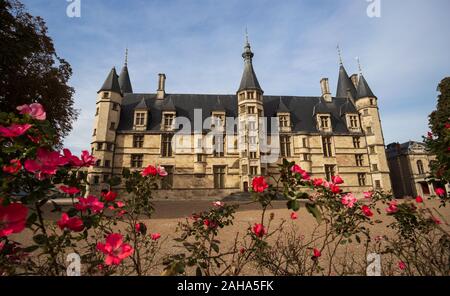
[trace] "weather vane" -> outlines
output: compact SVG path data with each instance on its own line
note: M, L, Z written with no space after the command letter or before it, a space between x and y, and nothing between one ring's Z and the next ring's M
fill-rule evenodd
M341 67L343 64L342 55L341 50L339 44L337 44L337 48L338 52L339 60Z
M355 57L355 58L357 61L358 65L359 73L362 74L362 69L360 61L360 58L359 57Z
M248 29L246 25L245 31L246 41L247 45L249 43L248 38Z

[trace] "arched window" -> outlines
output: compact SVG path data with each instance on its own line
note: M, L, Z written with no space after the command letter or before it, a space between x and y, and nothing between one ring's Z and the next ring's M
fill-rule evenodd
M419 174L424 174L424 171L423 162L420 160L417 161L417 166Z

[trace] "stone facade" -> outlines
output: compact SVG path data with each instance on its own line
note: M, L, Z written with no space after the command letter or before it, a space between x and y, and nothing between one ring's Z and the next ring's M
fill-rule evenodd
M95 193L108 188L107 181L113 176L121 174L123 167L138 171L149 164L165 166L169 174L156 194L156 198L167 199L217 199L236 192L248 191L252 178L257 175L277 175L279 165L284 157L297 163L314 177L330 179L332 175L339 174L346 181L342 190L360 193L376 188L391 191L391 185L377 100L361 74L349 77L341 63L337 94L332 97L326 77L320 81L321 96L311 97L266 96L258 82L252 63L253 54L247 41L244 50L244 71L239 88L235 95L182 95L166 93L165 85L166 75L159 74L157 91L153 94L137 94L133 93L126 63L119 77L113 68L98 93L96 104L97 108L91 145L93 155L98 159L97 165L89 169L90 186L88 191ZM186 129L182 119L189 120L190 129ZM193 122L200 116L200 127Z
M435 160L435 156L430 154L426 149L425 143L410 141L402 144L396 143L392 143L388 145L386 151L390 170L394 196L398 198L409 197L416 197L418 194L424 197L428 197L435 194L435 188L441 187L436 184L429 184L426 179L430 173L430 163Z

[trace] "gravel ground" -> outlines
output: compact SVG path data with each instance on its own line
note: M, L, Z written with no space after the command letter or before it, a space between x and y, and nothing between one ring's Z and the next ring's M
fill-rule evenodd
M212 203L208 201L154 201L156 211L152 219L143 221L147 226L150 233L160 232L162 236L163 253L168 255L177 251L174 247L175 243L171 239L177 237L178 233L176 231L178 223L183 221L193 213L208 209ZM241 234L245 234L248 228L255 223L259 223L261 216L261 212L259 204L245 202L241 202L239 209L235 216L234 224L220 231L220 237L222 241L222 249L232 247L237 233ZM276 227L284 220L287 222L286 227L291 226L295 228L302 234L306 236L311 235L316 224L316 220L307 212L303 205L298 213L298 219L294 221L290 219L290 215L291 211L287 210L285 201L275 201L272 208L268 209L266 218L273 213L274 219L272 222L272 227ZM373 219L379 219L384 222L370 227L372 237L380 235L390 235L390 231L385 227L393 219L385 215L378 216L376 213ZM442 208L438 209L439 203L434 201L427 201L427 205L436 208L445 220L450 221L450 207ZM29 231L25 231L20 234L11 237L25 243L30 241L32 236ZM362 253L362 246L358 244L353 244L350 248L350 252L356 255ZM246 274L260 274L259 270L254 269L254 267L248 267L245 271ZM47 218L51 220L56 220L58 215L47 213ZM154 273L159 274L162 268ZM232 204L237 202L229 202Z

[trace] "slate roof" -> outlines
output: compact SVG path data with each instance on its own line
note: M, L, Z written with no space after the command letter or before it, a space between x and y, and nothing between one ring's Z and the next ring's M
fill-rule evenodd
M202 125L206 118L211 116L213 111L219 111L216 109L217 99L219 98L227 117L232 117L236 118L238 115L237 95L197 94L166 94L165 99L156 99L156 94L125 94L124 97L121 110L121 116L118 131L133 131L134 108L140 103L143 97L149 109L149 122L147 128L148 132L160 132L161 127L162 111L167 110L168 105L176 111L178 117L187 117L191 123L191 128L193 132L199 132L200 127L194 127L194 109L202 109ZM291 114L292 128L293 132L304 133L319 133L316 126L316 121L313 113L314 107L320 103L322 112L330 113L334 134L355 134L347 129L345 118L340 116L341 108L348 100L345 98L333 98L331 103L326 102L320 97L281 96L263 96L264 110L264 116L268 118L267 128L270 132L270 118L276 116L281 100ZM356 108L353 113L357 113Z
M120 85L118 80L118 76L115 68L112 68L112 69L108 75L103 85L99 91L98 92L98 93L102 91L110 91L118 93L122 93L121 90Z
M133 109L138 110L136 109L141 110L148 110L148 106L144 97L142 97L141 101L136 105L137 106Z
M359 81L357 91L357 99L367 97L371 97L376 98L369 86L366 80L362 74L361 74L359 78Z
M259 90L263 92L262 88L261 88L255 73L252 63L252 59L254 55L251 50L250 44L247 42L244 48L244 54L243 52L242 56L244 59L244 69L240 85L238 91L245 90Z
M119 83L122 93L133 93L133 91L130 78L129 76L128 67L125 65L122 69L119 78Z
M427 149L426 145L422 142L413 141L409 141L401 144L399 143L391 143L387 145L386 151L388 155L388 157L394 157L399 155L403 155L410 154L411 152L411 148L414 146L419 146L423 148L425 152Z
M346 91L350 90L351 94L354 99L357 97L357 92L355 87L353 83L347 73L343 65L341 65L339 71L338 83L337 86L336 97L340 97L345 98L348 96Z

